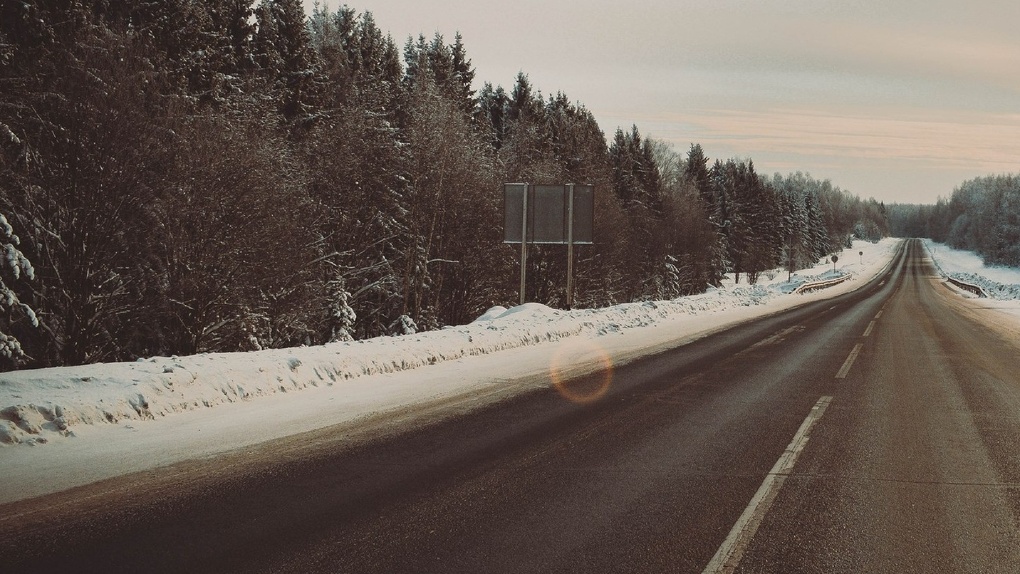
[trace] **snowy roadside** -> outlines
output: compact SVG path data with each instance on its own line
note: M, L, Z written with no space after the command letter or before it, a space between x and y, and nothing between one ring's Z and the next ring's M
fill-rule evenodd
M790 294L799 284L833 277L831 262L798 273L791 282L781 271L753 286L728 284L704 294L664 301L625 304L604 309L559 311L535 303L508 309L495 307L471 324L421 334L304 348L144 359L136 362L35 370L0 374L0 485L0 504L113 476L213 454L467 392L547 373L552 363L567 371L593 363L592 351L561 353L567 342L580 342L617 364L663 346L698 338L727 326L856 289L886 268L900 240L888 239L876 244L860 242L841 255L835 275L849 274L850 280L809 294Z
M981 287L989 298L981 298L962 289L952 287L969 300L970 305L990 311L1004 319L997 322L1001 328L1020 334L1020 268L997 266L986 266L980 256L970 251L957 250L943 244L927 240L923 241L928 253L943 277L956 279L965 283Z
M983 288L990 298L1002 301L1020 300L1020 269L1012 267L986 266L980 256L970 251L957 250L943 244L924 239L925 247L943 276L953 278Z

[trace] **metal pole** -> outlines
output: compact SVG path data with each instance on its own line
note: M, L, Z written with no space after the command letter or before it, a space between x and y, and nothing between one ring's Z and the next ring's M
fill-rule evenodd
M574 200L574 190L575 184L567 184L568 200L568 206L567 215L568 219L567 228L567 255L568 259L567 270L567 286L566 305L568 310L572 309L573 297L573 265L574 261L573 244L573 222Z
M530 184L524 184L522 225L521 248L521 274L520 297L520 304L523 305L526 301L526 261L527 253L526 248L527 244L528 196L531 188Z

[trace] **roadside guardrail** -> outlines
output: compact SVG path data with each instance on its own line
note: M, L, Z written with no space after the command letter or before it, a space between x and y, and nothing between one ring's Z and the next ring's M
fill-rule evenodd
M926 244L924 244L925 248L928 253L933 265L942 277L948 282L962 289L975 294L979 297L984 298L989 298L988 293L980 286L962 281L951 276L943 270Z
M988 298L989 296L987 292L982 287L962 281L952 277L947 277L947 281L960 288L975 294L982 298Z
M811 291L828 287L841 283L851 278L852 274L847 274L834 278L820 281L804 283L791 292L797 294L809 292Z

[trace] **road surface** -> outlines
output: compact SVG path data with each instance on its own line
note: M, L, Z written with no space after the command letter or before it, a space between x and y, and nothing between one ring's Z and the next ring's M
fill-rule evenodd
M856 292L748 323L681 347L555 387L543 378L528 382L529 390L471 410L463 399L425 414L409 412L369 428L334 427L222 456L115 479L53 495L0 506L0 563L4 572L785 572L1020 572L1020 345L1002 331L989 327L982 311L942 284L917 241L909 241L886 274Z

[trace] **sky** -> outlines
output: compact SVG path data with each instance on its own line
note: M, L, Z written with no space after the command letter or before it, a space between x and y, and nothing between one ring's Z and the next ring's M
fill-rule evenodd
M698 142L710 158L752 158L759 173L803 171L865 198L904 203L933 203L966 180L987 175L1020 172L1020 3L1013 0L771 0L649 0L624 3L618 0L353 0L347 4L359 12L371 12L378 26L402 47L410 36L442 34L449 44L459 31L475 70L477 87L487 82L510 89L520 71L546 96L562 92L591 111L608 137L635 124L643 136L671 142L682 153ZM334 11L342 3L329 0L323 3Z

